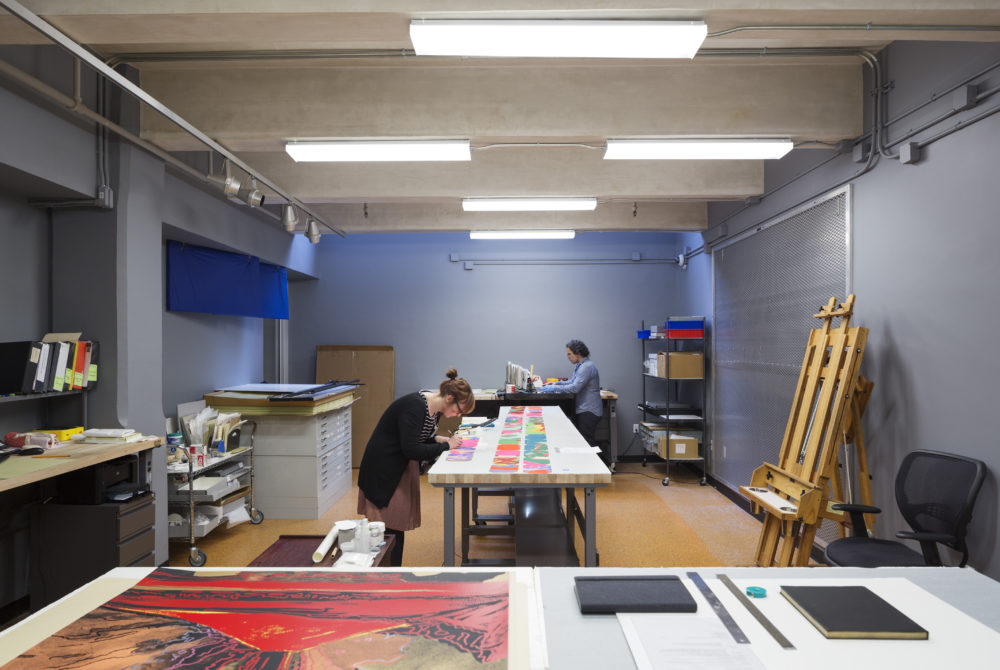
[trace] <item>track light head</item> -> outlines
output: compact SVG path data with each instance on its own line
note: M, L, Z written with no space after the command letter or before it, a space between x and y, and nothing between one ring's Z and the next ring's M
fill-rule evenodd
M259 207L263 205L265 197L264 193L257 188L256 179L252 177L243 182L239 188L238 197L243 200L251 207Z
M318 225L315 219L310 218L308 221L305 233L311 244L316 244L319 242L321 235Z
M294 206L290 204L285 204L282 215L282 222L285 230L289 233L294 233L299 221L299 218L296 210Z
M226 196L236 196L239 192L241 185L240 181L235 177L228 175L220 175L210 174L206 176L210 182L221 188Z

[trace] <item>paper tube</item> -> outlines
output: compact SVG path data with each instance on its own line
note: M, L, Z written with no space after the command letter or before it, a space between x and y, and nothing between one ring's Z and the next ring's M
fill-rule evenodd
M337 536L338 531L336 525L334 525L313 554L312 559L314 563L318 563L322 561L329 552Z

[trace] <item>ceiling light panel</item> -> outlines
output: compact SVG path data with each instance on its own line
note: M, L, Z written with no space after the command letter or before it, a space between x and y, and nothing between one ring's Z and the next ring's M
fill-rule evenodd
M597 197L568 197L546 198L535 197L519 198L467 198L462 200L463 211L593 211L596 207Z
M423 20L411 20L410 35L416 55L508 57L652 58L692 58L706 37L707 27L703 21L628 21L572 20Z
M498 240L515 239L573 239L575 236L575 230L504 230L500 231L470 231L470 239Z
M376 162L471 161L470 140L352 141L336 141L292 142L286 144L286 152L297 162Z
M604 158L610 160L720 160L777 159L788 153L793 147L793 143L786 139L668 139L656 140L608 139Z

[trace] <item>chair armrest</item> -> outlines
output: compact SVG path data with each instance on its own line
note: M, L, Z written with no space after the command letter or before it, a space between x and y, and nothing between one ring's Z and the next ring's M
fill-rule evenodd
M836 503L831 506L832 510L841 511L853 512L855 511L863 513L880 513L881 509L877 507L868 505L843 503Z
M851 520L852 529L854 537L863 537L867 538L869 536L864 517L865 513L876 514L881 512L880 508L872 506L866 505L842 503L837 503L830 506L832 510L848 512Z
M923 542L926 541L948 544L956 543L957 539L954 535L943 533L937 533L906 531L897 531L896 537L902 539L909 539Z

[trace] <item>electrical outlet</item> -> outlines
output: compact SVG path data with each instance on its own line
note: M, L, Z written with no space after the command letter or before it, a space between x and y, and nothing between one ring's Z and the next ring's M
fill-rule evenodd
M638 423L634 423L633 426L633 433L636 434L638 433L639 424Z
M724 460L725 459L727 454L726 453L726 445L723 445L723 452L722 456Z

